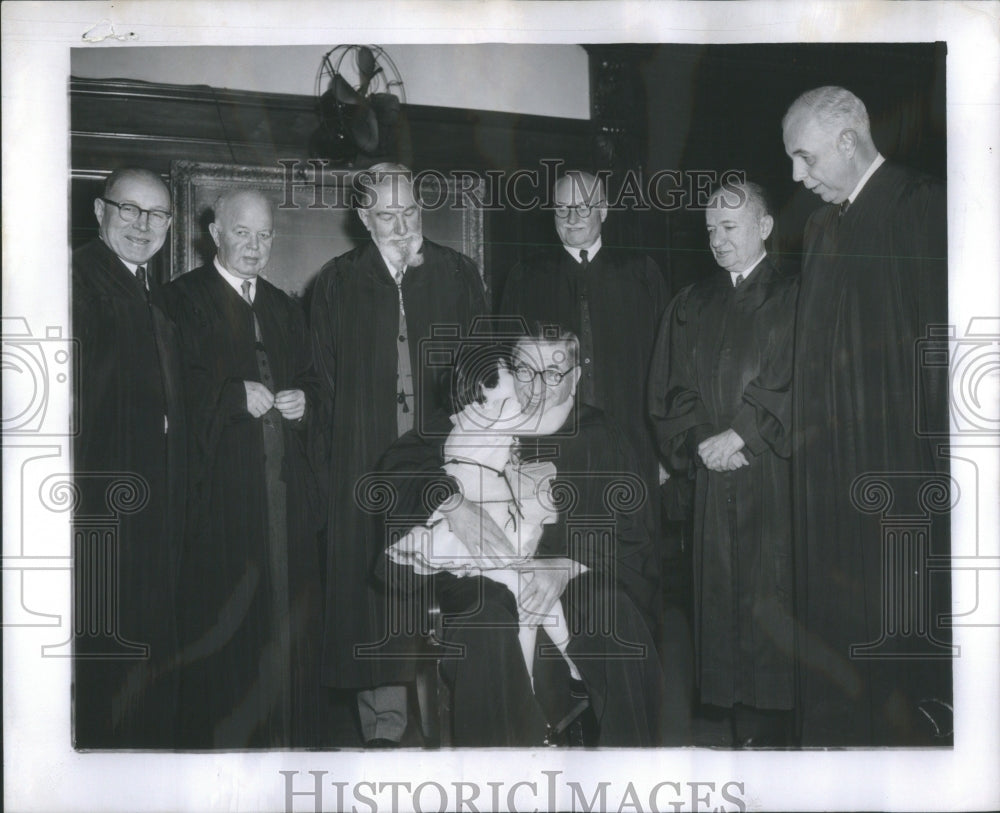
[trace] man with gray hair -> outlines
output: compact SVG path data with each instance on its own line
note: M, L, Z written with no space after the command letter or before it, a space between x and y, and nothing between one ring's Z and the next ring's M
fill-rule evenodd
M694 567L696 670L702 703L728 710L736 747L790 746L794 686L790 482L790 383L797 279L781 276L766 255L765 244L774 224L762 187L747 182L723 186L712 194L705 211L710 251L721 270L680 292L665 314L650 372L649 404L661 455L672 464L673 476L695 479Z
M785 149L792 163L792 177L829 204L814 211L806 224L796 332L793 384L793 478L800 703L803 745L850 746L950 744L951 650L940 620L950 609L948 573L929 573L929 556L946 558L951 550L947 513L925 512L930 532L925 550L916 541L896 556L883 538L883 517L856 495L868 477L900 491L891 500L902 506L928 484L948 490L947 461L917 424L947 426L947 368L918 370L916 349L930 327L947 323L947 219L945 191L941 183L884 159L873 142L865 104L844 87L821 87L802 94L789 108L782 122ZM894 578L916 593L898 605L887 591Z
M190 397L192 469L191 528L181 558L182 745L187 747L214 748L316 746L325 743L318 655L321 632L321 608L318 497L306 450L306 430L316 411L317 396L304 317L298 302L261 276L269 265L274 234L273 203L258 189L233 189L217 198L209 231L217 249L215 259L181 276L167 288L168 304L181 333Z
M328 687L356 690L362 739L370 748L399 745L407 726L406 683L413 678L413 662L378 649L386 634L387 596L374 585L373 566L387 544L356 502L355 483L374 468L383 452L402 434L422 427L422 417L448 405L448 372L442 368L429 372L422 362L420 347L436 326L453 326L467 336L473 318L486 311L484 289L478 269L468 257L424 238L421 207L410 170L399 164L382 163L356 173L356 211L372 240L326 263L313 288L311 314L312 349L323 393L323 415L313 447L327 505L325 633L323 643L323 680Z

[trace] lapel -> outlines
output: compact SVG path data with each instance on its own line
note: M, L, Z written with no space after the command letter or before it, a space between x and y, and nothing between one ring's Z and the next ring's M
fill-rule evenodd
M101 265L104 271L103 275L108 288L109 296L119 296L145 303L146 298L142 286L136 277L114 252L101 240L97 238L102 260Z

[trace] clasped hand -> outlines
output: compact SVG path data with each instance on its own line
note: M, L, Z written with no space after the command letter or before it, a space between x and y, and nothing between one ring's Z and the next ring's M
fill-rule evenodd
M698 453L705 465L709 470L718 472L731 471L750 464L741 450L745 447L744 440L731 428L706 439L699 444Z
M470 566L492 568L504 566L517 556L517 551L499 526L481 507L459 495L456 495L438 508L445 517L451 531L468 551Z
M282 390L275 394L271 393L269 389L259 382L246 380L244 383L246 392L247 410L254 418L259 418L274 406L286 420L299 420L305 415L306 401L304 392L298 389Z

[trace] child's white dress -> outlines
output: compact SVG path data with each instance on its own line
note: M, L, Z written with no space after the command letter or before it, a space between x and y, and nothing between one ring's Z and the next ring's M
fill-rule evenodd
M514 552L499 562L488 562L467 546L450 530L447 517L447 502L431 515L424 526L416 526L386 550L389 557L397 563L411 565L416 573L424 575L445 571L463 577L480 575L506 586L514 595L521 613L519 639L528 675L532 676L537 627L541 625L566 660L574 677L579 679L579 674L566 652L569 632L561 604L557 601L543 620L520 609L521 573L518 566L532 560L545 525L555 523L557 514L552 504L550 489L557 470L551 462L523 464L512 459L513 431L519 429L520 409L513 394L509 373L502 372L499 386L486 392L486 404L472 404L451 419L455 425L445 444L445 470L458 482L462 497L479 505L504 533Z

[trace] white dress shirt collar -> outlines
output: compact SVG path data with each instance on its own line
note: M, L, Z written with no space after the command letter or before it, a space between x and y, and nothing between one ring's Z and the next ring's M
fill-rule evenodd
M588 261L593 261L602 247L602 241L599 234L597 238L591 246L584 249L563 245L563 247L577 263L581 262L580 252L585 249L588 253Z
M764 258L767 255L765 250L747 270L736 272L730 271L732 285L735 287L737 283L736 281L738 276L742 275L744 283L750 275L754 272L756 268Z
M250 290L249 294L251 302L255 299L257 278L244 278L233 274L223 267L216 255L213 262L216 269L222 277L237 293L243 299L242 287L244 281L250 281Z
M847 199L852 205L864 186L879 167L885 162L885 158L878 152L875 158L860 179L858 183Z

